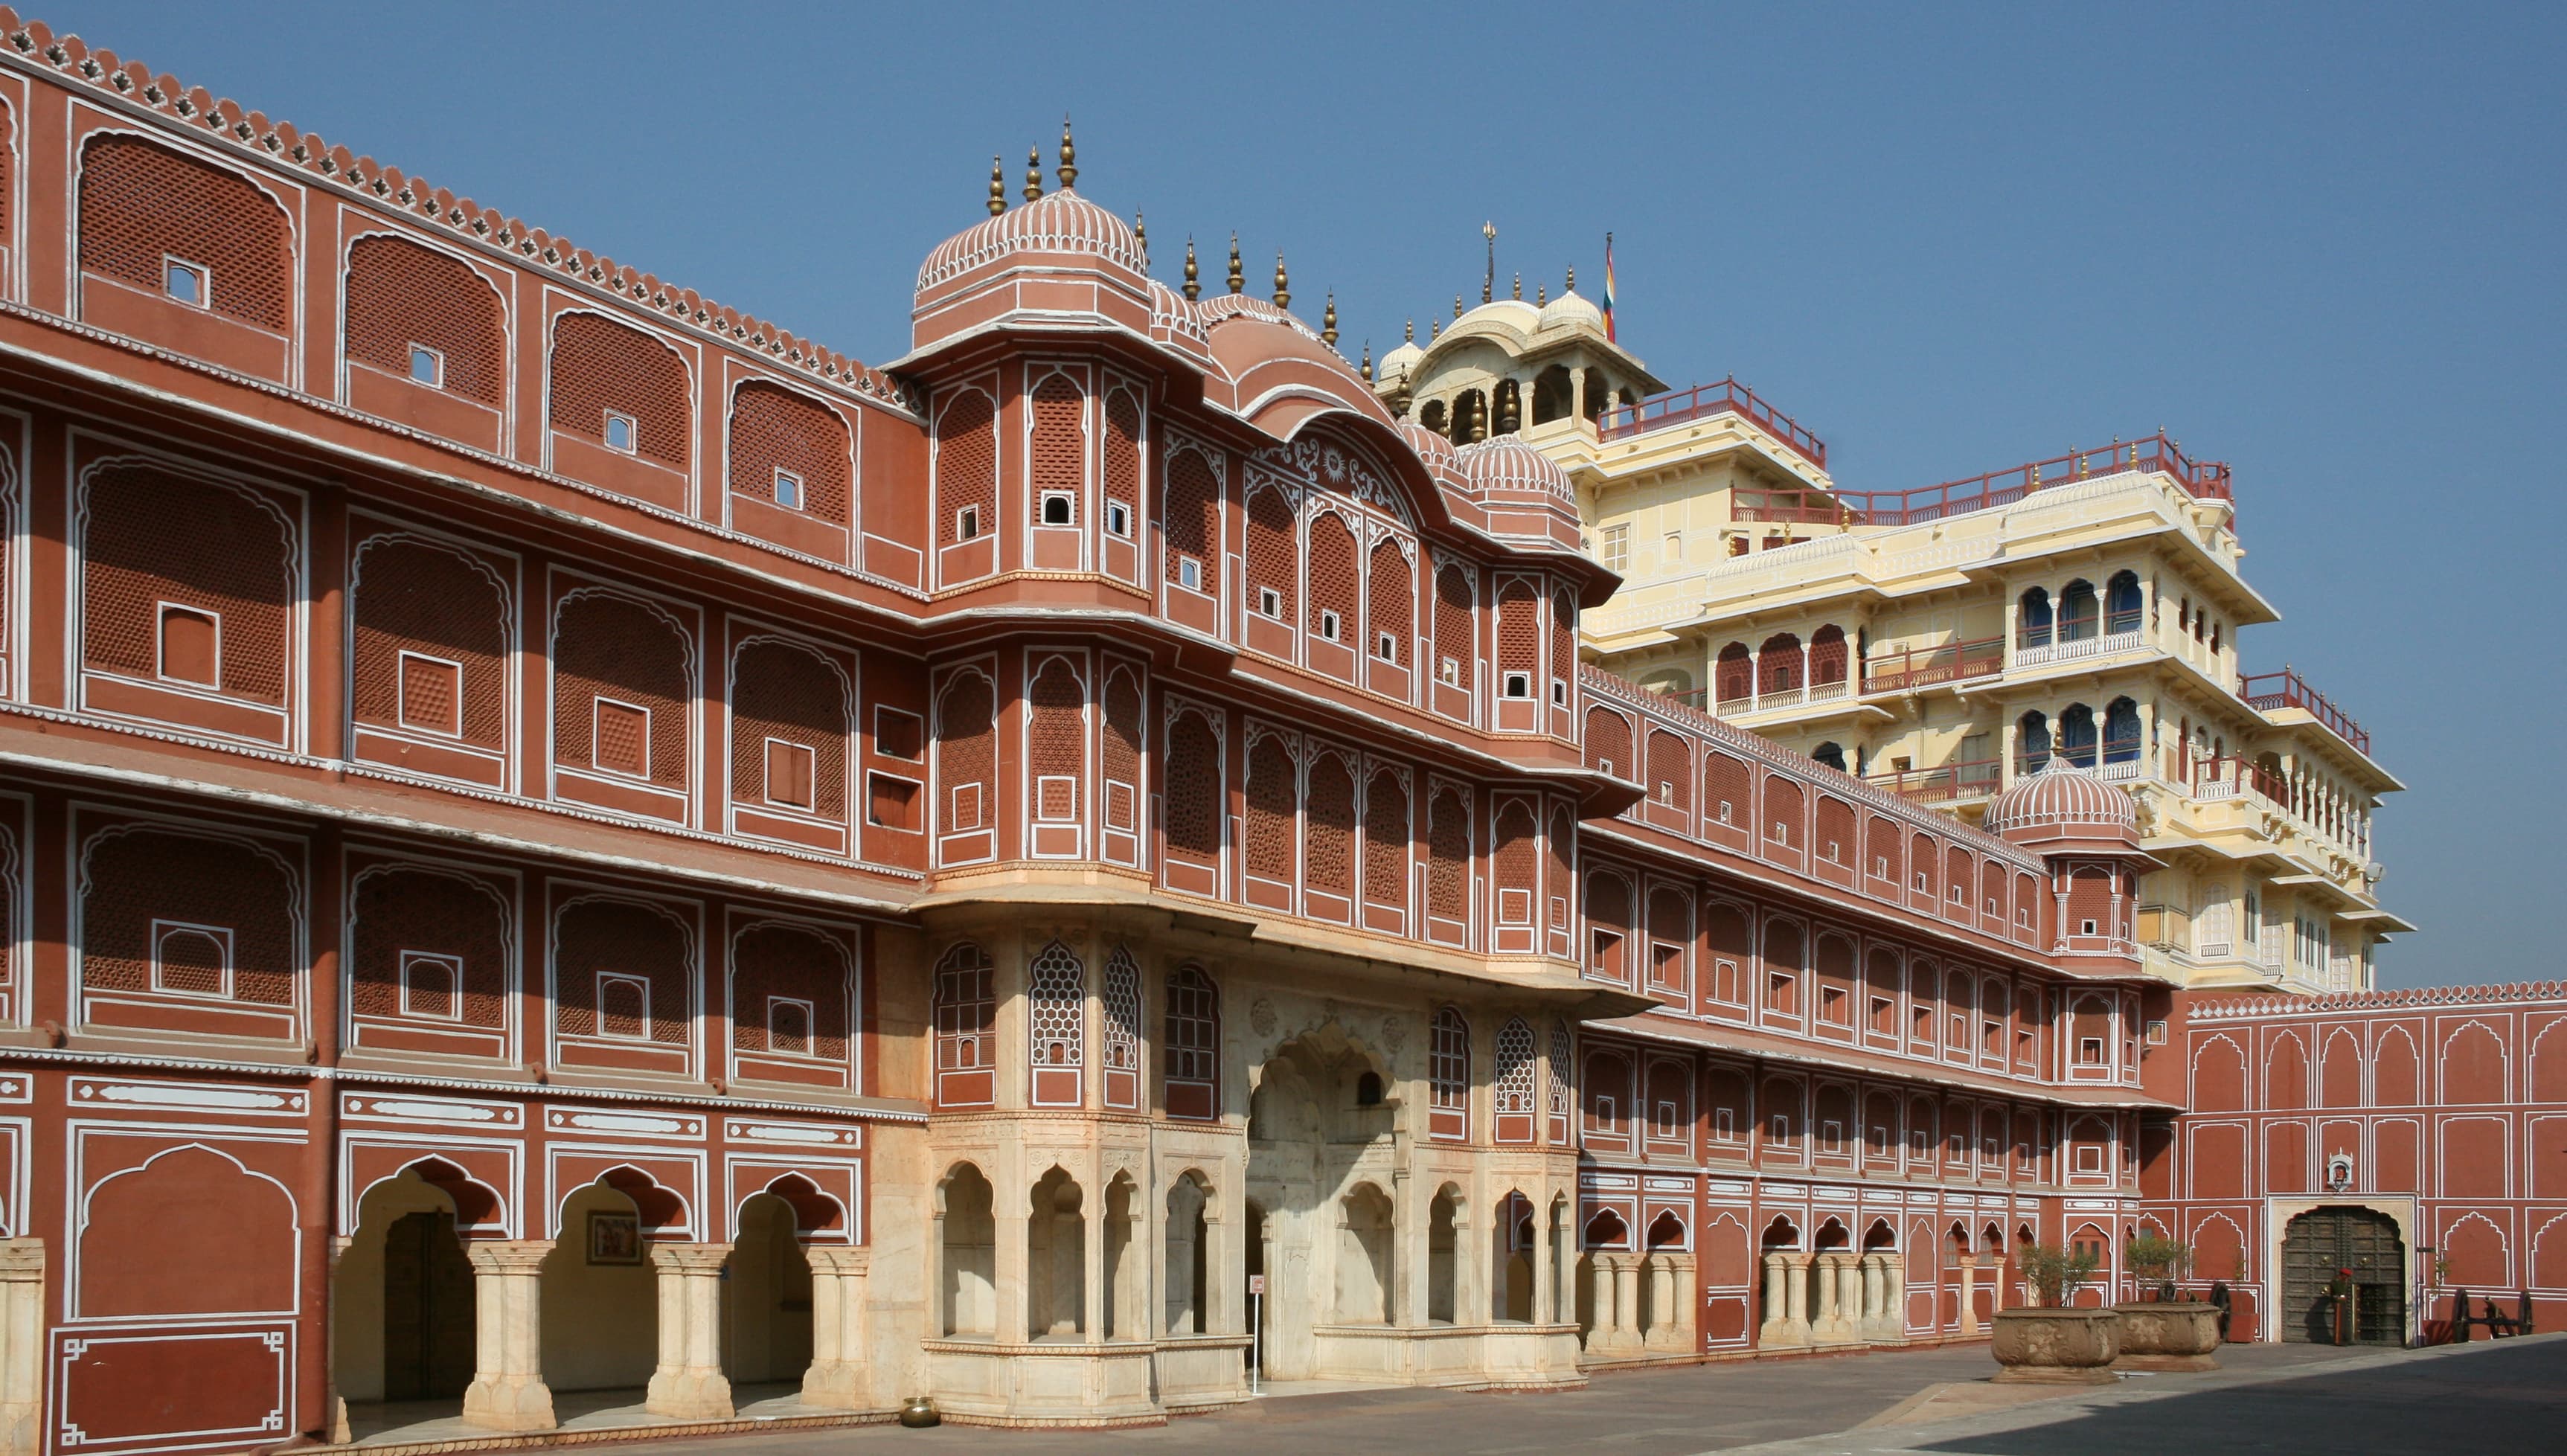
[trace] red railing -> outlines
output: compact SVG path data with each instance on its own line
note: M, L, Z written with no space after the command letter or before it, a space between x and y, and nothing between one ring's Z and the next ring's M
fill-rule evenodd
M2206 796L2204 790L2222 788L2249 789L2277 805L2289 808L2291 797L2288 785L2281 775L2250 760L2234 756L2195 758L2190 767L2190 783L2196 797Z
M1722 413L1739 414L1824 470L1827 452L1825 442L1791 418L1777 411L1731 377L1715 384L1655 396L1632 405L1617 406L1605 412L1599 424L1599 438L1608 441Z
M1739 492L1733 509L1737 519L1752 521L1800 521L1854 525L1896 526L1920 523L2013 503L2038 490L2117 471L2138 470L2168 474L2197 498L2234 500L2231 473L2225 463L2193 461L2161 433L2151 437L2027 463L2003 470L1906 491L1880 492L1784 489Z
M2367 756L2371 753L2371 736L2348 715L2309 685L2288 666L2280 672L2241 677L2237 695L2258 712L2295 707L2307 712Z
M1863 691L1867 693L1901 691L1997 674L2003 670L2003 639L1996 637L1925 650L1909 650L1867 659L1863 666Z
M1990 758L1957 762L1928 768L1869 774L1866 781L1917 802L1940 802L1995 793L2000 779L2000 759Z

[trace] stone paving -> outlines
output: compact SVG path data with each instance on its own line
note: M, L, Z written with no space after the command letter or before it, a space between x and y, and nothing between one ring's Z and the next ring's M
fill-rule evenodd
M2102 1390L2045 1391L2026 1404L2015 1388L1986 1385L1993 1367L1984 1345L1600 1374L1585 1391L1543 1395L1499 1395L1396 1388L1280 1396L1155 1428L1106 1432L998 1431L957 1425L924 1432L878 1427L651 1442L651 1456L864 1456L871 1452L985 1450L1002 1456L1213 1449L1225 1456L1454 1452L1541 1453L1593 1450L1654 1456L1759 1448L1759 1456L1831 1456L1835 1453L2150 1453L2180 1450L2329 1453L2482 1449L2524 1451L2567 1449L2567 1335L2415 1352L2268 1344L2224 1346L2217 1373L2132 1377Z

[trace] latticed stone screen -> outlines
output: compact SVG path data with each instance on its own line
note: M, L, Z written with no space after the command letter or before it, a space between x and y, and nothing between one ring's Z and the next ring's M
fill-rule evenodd
M274 200L244 177L137 138L102 135L84 147L80 193L80 266L158 296L167 288L166 266L172 257L205 270L204 306L216 313L280 334L291 328L293 278L289 220Z
M1077 956L1055 941L1036 956L1029 970L1028 1001L1031 1057L1035 1066L1075 1068L1083 1065L1085 993L1083 967Z
M550 374L550 420L553 428L602 443L609 412L635 421L635 452L675 468L685 469L691 459L689 374L682 357L652 336L597 314L572 311L555 322Z
M792 507L820 520L844 526L849 520L851 492L850 436L844 421L832 411L803 395L769 384L754 381L742 384L733 395L728 437L728 481L731 492ZM777 471L787 471L798 483L799 501L778 502Z
M968 512L978 537L995 533L998 465L994 403L978 390L963 390L948 404L939 421L935 461L937 513L936 538L941 547L964 541L962 526Z
M809 1055L829 1061L843 1061L848 1053L851 1022L846 954L841 946L815 928L765 923L741 931L732 942L732 1041L737 1050ZM777 1000L809 1003L811 1010L803 1030L803 1046L776 1045L778 1024L768 1011Z
M557 610L554 650L554 749L557 761L575 767L593 766L640 775L661 786L683 789L689 781L688 708L692 693L689 641L681 627L654 608L632 599L589 590L566 599ZM598 699L612 700L601 713ZM633 709L647 711L647 724Z
M1348 764L1340 754L1327 752L1314 755L1308 770L1304 840L1304 874L1309 888L1348 897L1354 892L1355 782Z
M1127 948L1117 946L1107 960L1101 998L1103 1014L1102 1064L1110 1070L1138 1071L1142 1020L1140 969Z
M809 810L822 818L841 819L847 810L848 694L845 679L814 650L784 641L762 640L743 645L734 655L731 673L731 792L735 802L768 802ZM807 804L790 798L791 787L771 781L769 747L770 738L808 750L811 769Z
M458 549L413 537L383 536L369 540L359 553L351 597L354 648L353 707L358 721L388 727L453 725L462 740L495 750L505 748L509 601L489 569ZM405 669L405 653L455 665L452 675ZM422 690L448 683L448 701L421 701ZM405 714L405 685L412 696Z
M478 879L419 865L378 868L359 879L353 898L351 989L352 1010L359 1016L392 1018L404 1015L400 966L407 951L453 958L461 966L455 1019L476 1028L495 1029L504 1026L509 980L510 912L500 889Z
M1249 755L1248 779L1245 787L1247 864L1250 873L1288 884L1293 878L1298 827L1296 820L1296 766L1286 742L1277 734L1260 735Z
M96 466L87 477L87 522L83 537L85 661L92 667L149 681L160 674L164 602L205 610L218 620L219 692L280 707L286 700L290 614L295 588L293 531L277 508L239 487L202 481L142 462L119 460Z
M975 831L993 823L996 762L994 691L988 678L976 672L959 673L948 684L938 702L938 768L943 799L939 813L944 833Z
M292 1007L300 974L294 932L300 890L290 869L276 858L234 840L145 827L105 832L93 839L85 859L81 957L83 986L90 991L148 994L156 990L198 995L219 994L227 967L231 1001L274 1007ZM153 978L159 927L188 926L214 931L173 938L181 955L162 967L158 985Z
M1198 450L1179 451L1169 463L1165 507L1166 535L1170 557L1164 568L1169 579L1182 581L1179 556L1198 563L1200 591L1219 595L1219 516L1220 484L1211 466Z
M346 354L350 360L399 377L412 377L412 345L432 349L442 359L441 389L495 409L503 405L506 379L506 329L501 297L481 275L459 260L406 239L377 236L360 239L351 246L347 282Z
M1169 728L1165 816L1167 841L1170 849L1201 857L1217 856L1221 842L1221 784L1219 739L1202 714L1189 712L1179 715Z
M1459 565L1446 565L1438 572L1434 615L1436 650L1440 661L1432 666L1437 675L1443 674L1441 659L1450 658L1454 665L1454 685L1468 692L1474 689L1476 674L1475 599L1469 574Z
M983 949L966 942L953 947L939 963L934 977L933 1016L938 1070L947 1071L987 1069L995 1065L996 1005L993 990L993 968Z
M1502 1114L1531 1113L1537 1111L1535 1079L1537 1064L1535 1035L1530 1025L1520 1018L1512 1019L1501 1027L1496 1039L1494 1073L1497 1112Z
M554 974L557 1028L565 1035L646 1035L651 1042L685 1045L692 1030L690 996L695 970L691 935L667 912L650 905L611 899L585 899L561 908L554 927ZM620 999L616 987L629 983L614 978L639 978L647 984L647 1026L630 1024L640 1009Z

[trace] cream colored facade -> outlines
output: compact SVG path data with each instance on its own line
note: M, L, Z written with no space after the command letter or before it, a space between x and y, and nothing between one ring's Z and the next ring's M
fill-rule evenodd
M2379 941L2410 926L2382 906L2372 821L2381 796L2403 786L2373 756L2367 733L2293 673L2253 675L2238 651L2241 630L2278 620L2278 611L2248 583L2225 467L2191 462L2165 437L2113 445L1897 498L1842 491L1825 466L1825 445L1747 392L1727 385L1605 406L1581 391L1579 409L1491 414L1491 433L1511 425L1572 476L1589 550L1624 579L1614 599L1581 619L1582 650L1600 665L1877 784L1976 822L1989 797L2057 752L2136 796L2145 845L2164 866L2147 877L2140 929L2147 969L2176 985L2320 992L2370 989ZM1583 385L1591 368L1646 389L1646 368L1604 337L1599 314L1571 294L1541 309L1505 299L1468 312L1431 342L1387 355L1376 388L1393 407L1467 441L1477 429L1476 400L1551 399L1564 373Z

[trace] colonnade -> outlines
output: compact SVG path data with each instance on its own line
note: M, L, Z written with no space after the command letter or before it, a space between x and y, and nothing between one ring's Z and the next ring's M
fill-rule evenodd
M1892 1250L1866 1253L1842 1250L1825 1252L1773 1251L1764 1256L1766 1316L1757 1338L1762 1347L1820 1346L1904 1341L1904 1259Z
M475 1290L475 1375L464 1393L462 1416L467 1424L502 1431L545 1431L557 1425L552 1395L541 1370L541 1276L543 1263L556 1247L551 1241L484 1241L465 1244ZM685 1419L723 1419L734 1415L729 1382L722 1370L720 1277L733 1245L720 1243L661 1243L647 1247L657 1286L658 1363L649 1381L644 1409L654 1415ZM862 1346L869 1250L839 1246L804 1246L813 1284L813 1356L804 1374L801 1398L806 1405L857 1410L871 1402Z
M1589 1357L1644 1353L1690 1353L1698 1348L1696 1263L1694 1255L1673 1251L1656 1251L1645 1254L1598 1252L1590 1254L1590 1305L1592 1323L1585 1348Z

